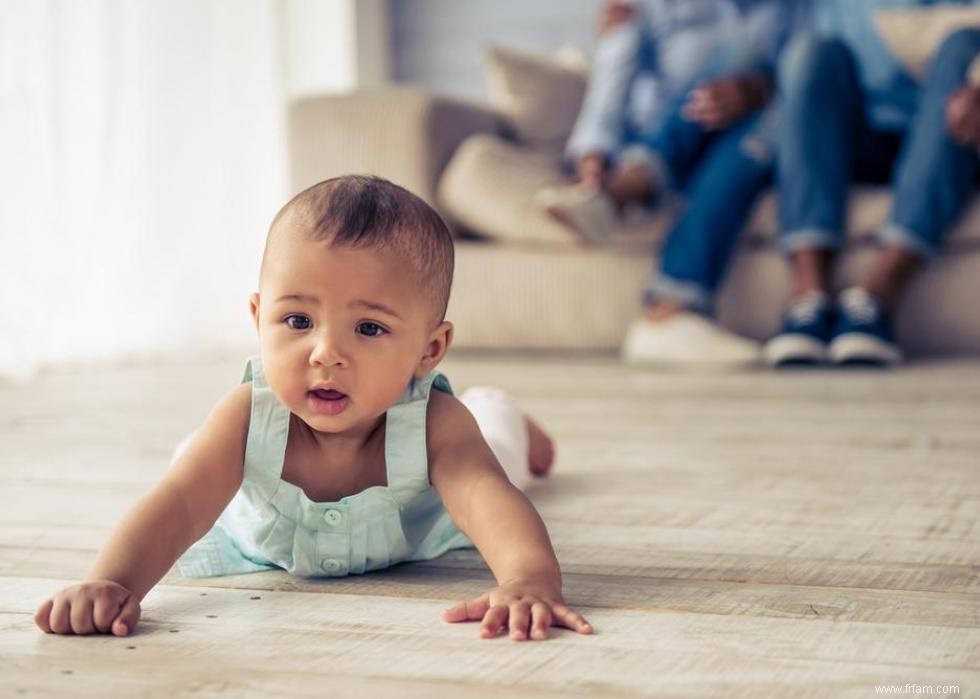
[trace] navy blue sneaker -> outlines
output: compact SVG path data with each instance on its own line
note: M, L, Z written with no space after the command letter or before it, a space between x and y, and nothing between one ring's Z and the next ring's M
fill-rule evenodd
M812 365L823 363L827 357L827 348L832 334L833 324L833 309L827 294L819 291L812 291L805 294L792 304L784 316L782 331L767 342L764 348L764 358L770 366Z
M838 298L837 318L828 352L831 360L838 364L884 366L890 366L902 361L901 352L895 340L891 322L880 301L862 287L851 287L841 292Z

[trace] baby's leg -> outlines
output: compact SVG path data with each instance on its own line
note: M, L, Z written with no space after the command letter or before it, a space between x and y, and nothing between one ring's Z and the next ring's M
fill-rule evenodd
M542 476L548 472L554 457L553 445L550 439L539 426L524 415L511 397L502 390L490 387L474 387L465 391L460 397L461 402L471 411L484 437L512 483L523 490L532 475Z

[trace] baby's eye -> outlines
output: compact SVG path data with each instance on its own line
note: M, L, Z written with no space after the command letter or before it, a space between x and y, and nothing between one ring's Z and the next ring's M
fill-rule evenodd
M383 334L387 331L376 323L370 322L363 322L358 324L357 329L357 333L368 337L376 337Z
M295 330L302 330L309 329L312 325L311 321L308 317L301 315L294 315L296 314L287 316L284 320L288 327Z

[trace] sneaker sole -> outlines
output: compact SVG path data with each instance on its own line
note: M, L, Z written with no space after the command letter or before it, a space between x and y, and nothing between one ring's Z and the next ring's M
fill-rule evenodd
M586 230L575 223L572 218L565 215L560 209L547 206L544 209L545 213L553 220L567 229L577 237L580 243L591 246L600 246L605 244L605 239L600 239L592 236Z
M837 364L857 364L883 366L890 366L901 362L902 354L896 346L873 335L862 333L846 333L837 337L831 342L828 352L831 360Z
M811 336L800 333L791 333L778 336L766 343L763 352L764 359L768 365L774 367L798 365L810 366L826 363L828 356L827 346Z
M553 220L575 233L583 244L595 246L603 246L608 245L612 230L600 230L579 219L580 218L570 214L562 202L552 200L548 197L539 197L535 204Z
M706 375L734 373L752 370L759 368L761 363L757 361L728 362L708 361L703 362L680 360L654 359L629 357L621 355L621 361L629 367L640 370L659 371L682 374L702 374Z

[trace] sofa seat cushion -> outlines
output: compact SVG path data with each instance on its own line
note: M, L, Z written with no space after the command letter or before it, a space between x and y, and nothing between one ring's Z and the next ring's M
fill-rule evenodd
M539 246L515 246L486 241L457 241L453 287L446 319L455 325L454 347L490 349L609 349L618 345L628 324L640 308L639 294L645 283L651 264L648 255L629 255L609 249Z
M858 185L852 189L847 216L847 240L849 244L857 244L873 240L878 227L886 220L891 206L892 194L888 187L880 186ZM743 241L750 244L771 244L777 239L778 227L777 195L771 190L761 198L752 215L743 234ZM969 203L962 216L944 241L943 248L951 251L980 247L980 194Z
M458 241L455 278L447 317L455 326L454 348L511 350L617 350L632 319L641 311L640 296L655 259L615 249L507 245L490 242ZM980 304L976 304L980 262L980 252L944 252L912 281L896 318L899 343L910 356L980 353ZM770 246L740 249L719 291L717 314L721 324L747 336L763 340L778 330L780 316L792 288L786 257ZM871 245L856 245L848 249L836 271L835 287L846 287L866 272L874 258Z

